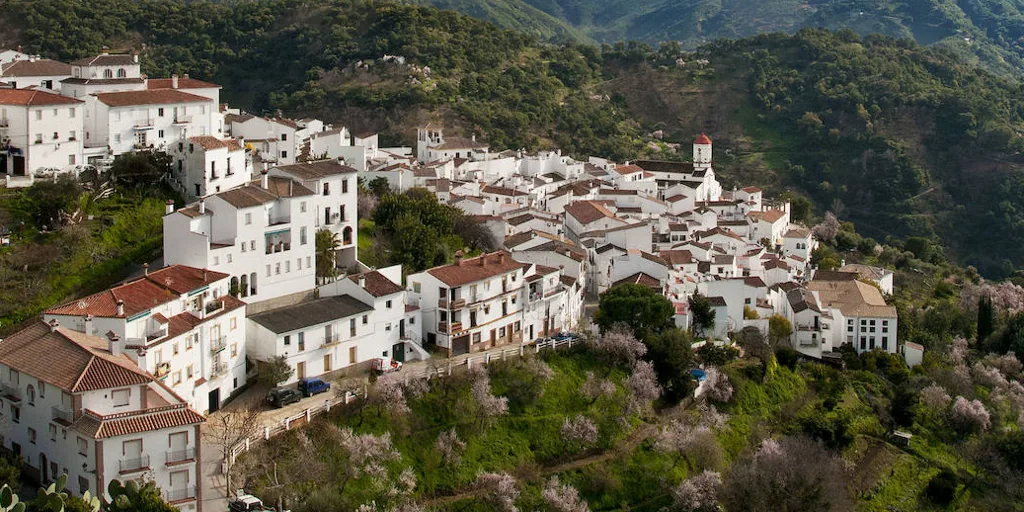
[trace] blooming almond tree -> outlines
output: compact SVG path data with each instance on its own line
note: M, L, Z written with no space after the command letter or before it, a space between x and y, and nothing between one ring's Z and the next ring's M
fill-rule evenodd
M982 363L975 363L971 369L971 374L975 383L979 384L988 388L1006 387L1008 382L999 369Z
M481 423L486 423L497 417L508 413L508 399L505 397L497 397L491 394L490 389L490 380L485 368L478 366L471 369L471 393L478 405L478 412L481 418Z
M349 428L342 429L332 425L328 427L329 434L337 445L346 455L345 474L341 480L341 493L351 480L366 475L379 479L387 478L387 463L401 458L399 453L392 445L389 432L381 435L367 434L356 434Z
M970 400L958 395L950 411L950 418L953 424L962 431L967 432L977 432L987 430L991 425L990 414L983 404L978 399Z
M672 489L672 493L674 509L683 512L716 512L720 510L718 502L718 495L722 485L722 479L720 473L706 470L701 473L684 481Z
M571 419L566 417L561 428L561 437L567 448L571 451L577 452L592 446L597 443L598 435L598 427L590 419L580 414Z
M709 367L706 371L706 376L704 384L704 395L713 401L721 403L727 403L732 397L734 390L726 374L715 367Z
M840 224L835 214L830 211L826 213L823 222L813 227L812 232L815 238L819 240L831 243L835 241L840 229Z
M651 406L651 402L658 399L661 395L662 390L658 382L651 362L640 360L632 364L632 374L624 381L629 392L629 397L626 409L626 415L645 413Z
M578 491L572 486L565 484L561 484L557 476L552 476L546 484L542 494L543 499L554 512L589 512L590 510L586 501L580 499Z
M927 407L937 410L943 410L952 400L948 393L940 386L933 384L921 390L920 402Z
M475 482L475 486L481 493L480 499L496 512L518 512L515 502L520 494L516 479L507 473L485 473L479 473Z
M594 349L600 357L608 363L613 365L620 364L629 366L647 353L647 348L642 341L638 340L628 329L619 327L608 332L594 345Z
M462 453L466 447L466 443L459 438L454 428L450 430L441 432L438 436L436 443L437 448L442 457L442 462L446 465L456 465L460 462Z
M615 395L616 385L609 380L595 376L592 372L587 372L585 381L581 387L581 392L583 396L589 400L592 404L602 397Z
M674 460L672 468L675 468L685 455L689 455L695 466L701 469L713 469L724 465L724 456L713 433L706 425L691 425L678 421L674 421L662 429L655 441L654 448L661 452L674 455Z

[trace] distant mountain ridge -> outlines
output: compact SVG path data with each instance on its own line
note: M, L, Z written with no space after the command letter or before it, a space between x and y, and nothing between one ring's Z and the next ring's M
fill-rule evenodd
M969 60L978 61L1001 73L1017 73L1024 70L1024 0L644 0L413 0L419 3L454 10L510 28L557 40L575 36L584 42L594 41L608 43L625 40L635 40L654 44L668 40L680 41L684 47L692 48L704 42L724 38L735 39L775 31L791 32L805 27L822 27L835 30L849 28L863 35L878 33L890 36L912 38L924 45L938 44L948 47Z

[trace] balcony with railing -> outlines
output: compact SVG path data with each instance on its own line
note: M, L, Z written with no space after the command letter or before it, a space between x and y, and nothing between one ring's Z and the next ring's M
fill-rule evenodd
M196 491L194 486L190 486L178 489L170 489L165 491L165 501L171 504L193 500L196 498Z
M175 116L174 121L173 119L173 124L178 125L186 125L192 123L192 116L187 116L181 115L183 116Z
M205 313L208 315L212 314L224 308L224 304L223 300L215 300L208 302L205 306Z
M451 332L457 332L462 330L463 326L462 322L454 322L449 324L448 322L439 322L438 327L438 331L443 333L445 332L449 332L449 327L451 328Z
M10 124L10 122L8 118L0 118L0 128L9 128Z
M15 387L8 384L0 385L0 391L4 397L13 402L20 402L22 398L20 389Z
M210 349L212 354L216 354L226 349L226 338L228 337L222 335L218 337L211 340Z
M169 465L186 462L190 462L195 460L195 448L188 448L181 450L172 450L166 452L166 465Z
M136 119L133 126L135 130L140 131L145 130L149 130L153 129L154 125L154 120L151 118L145 118L143 119Z
M67 425L71 424L73 420L73 416L70 410L57 407L53 406L55 407L51 407L52 419L57 422Z
M290 228L276 231L265 233L265 240L266 254L271 254L289 251L291 247L291 233Z
M466 300L462 298L452 300L446 297L439 299L438 306L443 309L460 309L466 306Z
M212 364L211 369L211 377L216 378L228 374L228 366L226 362L219 362Z
M334 346L338 344L342 341L340 334L331 334L330 336L325 336L322 347L329 347Z
M119 466L121 474L136 472L150 469L150 457L147 455L143 455L136 458L128 458L119 460Z

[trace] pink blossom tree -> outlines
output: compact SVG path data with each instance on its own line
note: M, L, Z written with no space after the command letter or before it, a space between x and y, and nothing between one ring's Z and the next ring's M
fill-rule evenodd
M954 426L964 432L978 432L987 430L991 425L990 414L983 404L978 399L970 400L958 395L950 411L950 419Z
M611 396L615 394L616 390L616 386L610 380L598 377L591 372L587 372L585 380L581 388L582 395L589 400L592 404L602 397Z
M581 413L573 418L566 418L563 423L561 429L561 438L567 449L572 452L577 452L590 447L597 443L598 437L598 428L594 422Z
M491 394L490 387L490 379L486 370L480 366L476 366L471 371L471 393L475 400L478 406L478 412L483 426L498 417L508 413L508 399L505 397L498 397Z
M830 211L826 213L826 214L822 222L812 228L812 233L816 239L830 243L834 242L840 230L840 224L835 214Z
M590 512L587 502L581 499L577 490L572 486L565 484L561 484L557 476L552 476L547 482L542 492L542 498L554 512Z
M686 480L672 489L672 493L674 509L683 512L716 512L720 510L718 495L722 486L722 479L720 473L713 471L706 470Z
M692 425L679 421L674 421L659 432L654 444L654 449L674 456L672 468L675 468L684 457L689 457L696 468L701 469L715 469L724 465L724 455L713 433L706 425Z
M704 395L714 402L725 403L731 400L734 390L726 374L715 367L709 367L706 371L706 377L703 384L704 388Z
M630 365L647 353L647 348L642 341L638 340L628 329L622 327L609 330L593 347L597 354L604 360L610 364L617 364Z
M960 307L965 310L976 314L979 301L982 297L990 299L994 310L999 313L1013 314L1024 309L1024 288L1009 281L996 283L984 282L977 284L971 284L964 287L960 295Z
M520 494L516 479L507 473L489 473L485 472L478 474L474 485L481 494L480 498L493 510L500 512L519 512L515 504Z
M390 432L381 435L367 434L355 434L350 427L342 429L329 424L327 432L337 447L343 451L346 457L345 470L341 484L341 493L351 480L367 475L380 480L387 478L388 472L386 464L399 459L401 454L392 446Z
M933 384L922 389L920 396L920 402L924 405L932 409L938 410L942 410L946 408L952 400L948 393L940 386Z
M458 465L461 460L461 456L466 447L466 443L460 439L454 428L453 429L441 432L438 436L436 443L436 447L441 455L443 464L451 466Z
M639 360L632 363L632 374L625 380L626 387L629 391L629 398L627 402L626 412L628 415L644 413L650 409L652 402L660 397L662 390L657 380L653 364L647 361Z
M975 363L971 369L971 374L975 383L979 384L988 388L1004 387L1008 385L1008 381L997 368L980 363Z
M1016 378L1020 375L1024 367L1013 352L1001 355L992 354L986 357L983 362L988 365L998 369L1004 375L1008 378Z

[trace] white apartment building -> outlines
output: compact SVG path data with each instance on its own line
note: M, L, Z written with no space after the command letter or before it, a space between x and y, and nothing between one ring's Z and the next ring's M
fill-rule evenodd
M808 283L808 289L817 292L822 309L832 317L834 325L832 332L832 345L836 347L846 343L852 344L859 353L876 349L880 349L892 353L899 353L897 334L898 320L896 308L886 304L884 298L878 288L859 280L856 273L819 271L815 273L814 279Z
M471 138L455 137L445 137L442 129L429 124L417 129L417 157L419 161L424 163L452 159L464 159L476 161L489 159L489 145L476 141L475 134Z
M390 357L390 346L384 338L375 332L374 307L347 295L338 295L269 310L248 317L249 326L249 350L254 358L260 361L283 355L294 371L289 380L280 384L290 384L304 378L323 375L379 357Z
M119 338L122 352L198 411L209 412L218 410L234 391L245 384L245 303L229 295L229 276L222 273L177 265L153 271L99 293L48 309L44 314L44 321L57 320L62 326L91 335L103 336L112 333Z
M210 195L189 206L175 211L170 204L163 221L165 263L185 265L226 273L231 276L229 287L248 303L258 302L294 294L311 292L315 287L315 256L314 193L301 184L285 177L263 174L262 178L238 187Z
M523 342L523 304L526 297L524 271L529 265L515 261L507 251L498 251L467 259L457 254L455 264L437 267L407 277L407 287L411 292L411 302L421 308L423 317L422 326L426 342L447 349L450 356L483 350L505 344Z
M79 495L86 492L109 499L106 490L111 480L152 479L163 492L164 499L184 512L199 512L203 509L199 481L201 464L200 425L205 419L169 388L138 367L124 353L116 334L108 338L89 335L61 327L55 319L49 323L37 321L0 343L0 377L3 393L3 413L7 427L3 437L4 447L25 458L27 470L43 482L52 481L61 474L68 474L68 491Z
M61 88L61 81L71 76L71 65L48 59L43 59L33 56L27 58L0 65L0 81L4 82L14 88L25 88L34 87L59 92Z
M310 203L314 215L312 224L307 229L314 231L326 229L338 235L340 243L338 251L337 264L339 268L348 268L355 265L357 258L357 233L358 221L356 212L358 183L356 169L333 159L276 166L268 171L271 177L281 177L295 181L313 192Z
M171 184L184 195L187 201L194 201L205 195L216 193L236 187L252 181L252 164L244 148L244 143L235 139L221 139L211 136L192 136L171 145L168 152L172 159Z
M195 135L216 135L217 104L209 98L172 89L147 90L101 93L96 94L86 120L86 147L108 147L111 154L115 156L141 148L153 148L166 151L168 147L182 139Z
M266 118L246 114L225 116L225 122L230 124L230 133L233 137L245 139L248 143L253 145L263 162L280 165L288 165L296 162L303 144L303 135L308 136L305 130L292 120L280 118Z
M318 290L319 296L326 297L348 295L363 303L371 305L374 311L372 316L375 346L359 352L376 353L379 348L382 355L374 357L390 357L403 362L408 360L425 359L429 357L422 347L421 330L421 314L418 307L407 305L407 292L401 285L402 272L401 264L350 276L321 286Z
M17 48L8 48L0 49L0 68L4 65L8 64L17 60L27 60L32 56L21 51L22 47L18 46Z
M31 184L35 173L43 169L61 172L71 172L81 163L83 144L83 103L79 100L36 89L0 89L0 172L6 173L8 186L26 186Z

